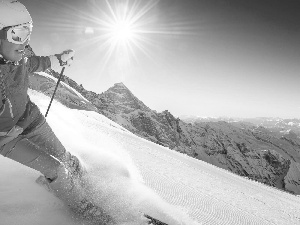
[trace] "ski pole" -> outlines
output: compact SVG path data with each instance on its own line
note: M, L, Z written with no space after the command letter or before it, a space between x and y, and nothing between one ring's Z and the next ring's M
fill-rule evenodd
M46 118L48 114L50 108L55 95L57 89L60 81L64 72L65 68L64 66L62 69L58 80L54 91L50 102L46 113L45 116Z

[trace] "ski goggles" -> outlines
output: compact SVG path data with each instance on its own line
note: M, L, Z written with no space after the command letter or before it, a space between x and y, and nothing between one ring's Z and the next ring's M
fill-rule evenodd
M6 27L1 30L0 31L0 39L8 40L10 42L16 44L22 44L26 42L30 37L32 31L32 27L33 27L31 23L26 23L28 24L23 24L15 26Z

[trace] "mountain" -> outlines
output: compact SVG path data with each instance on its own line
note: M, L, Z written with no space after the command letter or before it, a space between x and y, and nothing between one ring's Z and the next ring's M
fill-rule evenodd
M124 127L130 131L153 142L196 158L233 172L240 175L259 181L272 186L299 194L300 192L299 186L300 184L299 179L294 176L287 176L288 173L297 174L299 170L297 166L292 166L293 164L298 165L300 161L300 150L299 139L290 133L282 137L279 137L263 127L255 127L254 125L223 122L206 122L191 124L186 123L175 117L167 110L160 113L150 109L146 106L129 91L123 83L116 84L105 92L98 96L99 101L93 101L94 105L99 109L101 113ZM290 188L285 188L287 184Z
M167 110L160 113L150 109L141 101L122 83L118 83L103 93L99 94L86 90L68 77L64 76L62 80L80 93L87 101L78 101L73 97L67 97L63 82L58 90L58 99L63 103L69 105L77 105L80 109L91 110L95 111L104 115L113 121L135 134L150 141L161 145L204 161L237 174L266 184L295 194L300 194L300 140L296 133L290 130L289 132L282 132L275 129L275 126L280 124L285 129L290 126L297 124L296 120L293 121L277 120L273 123L260 119L238 121L233 119L227 119L228 122L220 121L216 118L210 118L186 122L178 118L176 118ZM51 88L42 81L40 88L31 86L36 90L39 89L51 95ZM268 124L268 129L262 126ZM213 119L214 123L209 121Z

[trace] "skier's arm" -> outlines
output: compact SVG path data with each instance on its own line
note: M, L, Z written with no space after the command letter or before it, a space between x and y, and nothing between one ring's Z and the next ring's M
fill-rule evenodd
M57 72L60 72L61 68L65 66L69 66L73 63L74 50L67 50L63 52L62 53L49 56L33 56L29 57L27 61L28 67L28 71L31 73L36 72L40 72L45 71L50 68Z
M47 56L31 56L33 57L29 57L27 61L28 69L29 73L38 72L44 71L50 68L51 66L51 62L49 57Z

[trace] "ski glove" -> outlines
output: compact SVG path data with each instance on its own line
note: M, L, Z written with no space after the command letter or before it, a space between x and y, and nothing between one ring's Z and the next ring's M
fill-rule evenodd
M51 69L52 69L57 72L60 72L62 68L62 67L69 66L71 65L73 61L73 57L75 53L75 51L71 49L70 49L62 52L62 53L49 56L51 63Z

